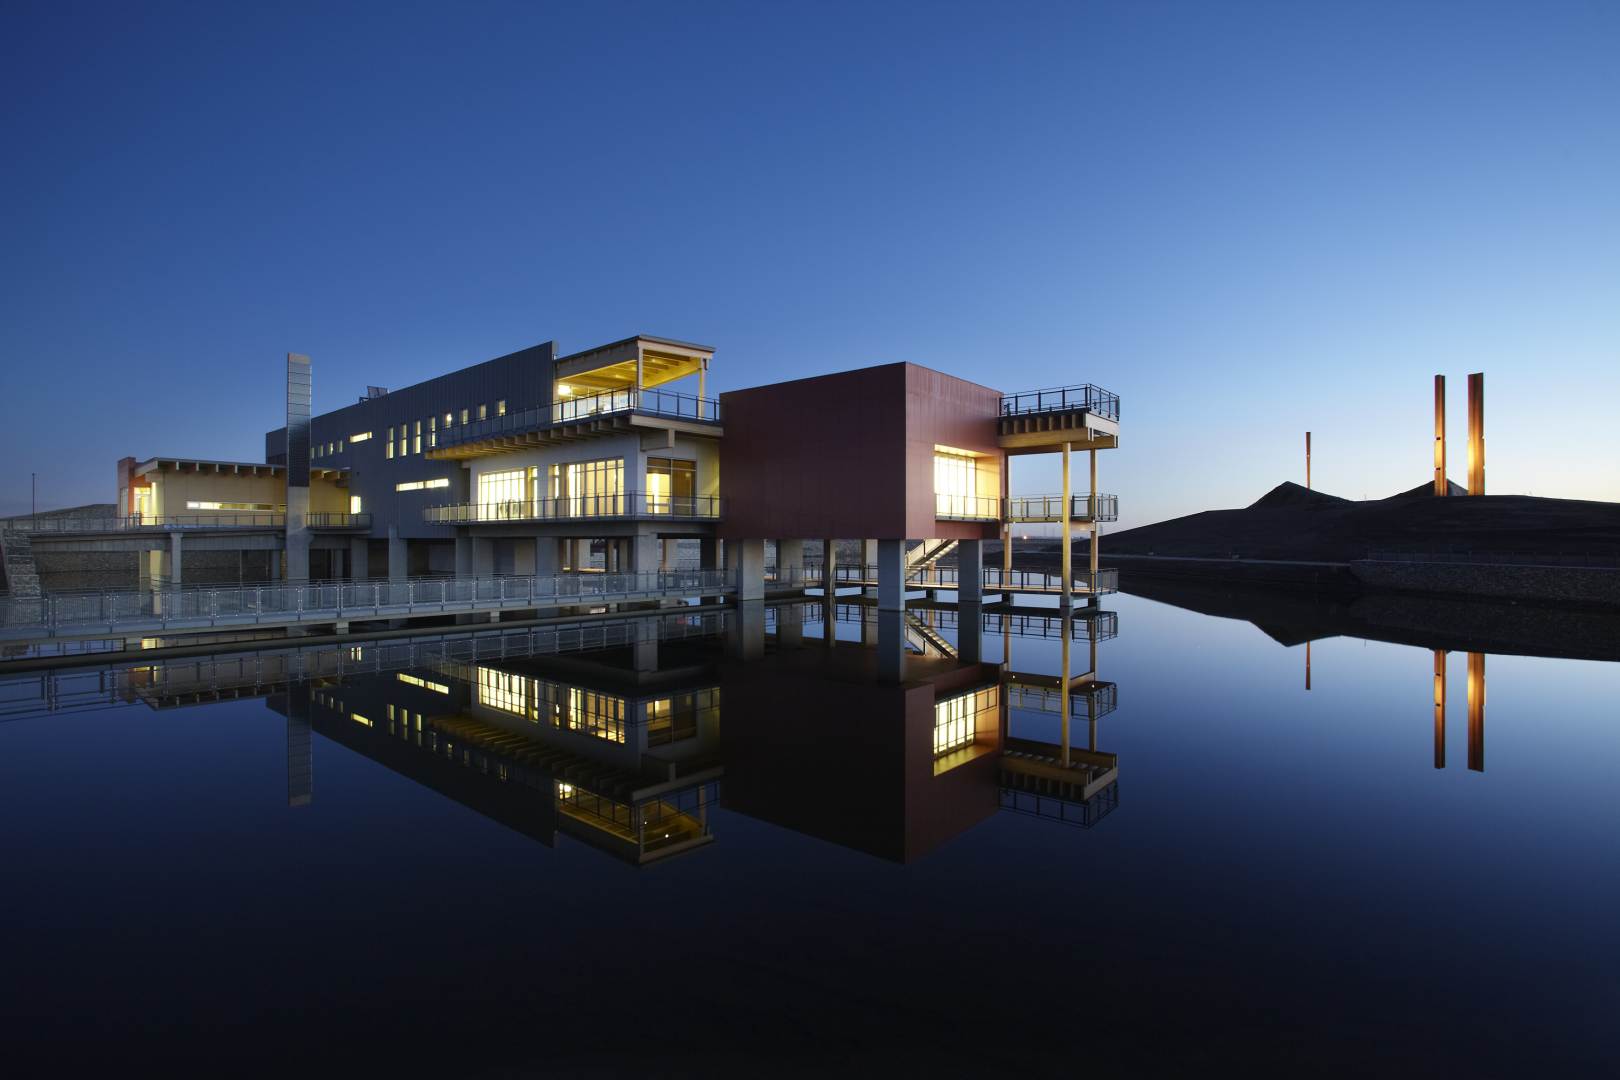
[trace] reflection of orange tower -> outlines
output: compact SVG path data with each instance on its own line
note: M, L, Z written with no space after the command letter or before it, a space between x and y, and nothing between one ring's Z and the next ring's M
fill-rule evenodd
M1433 654L1434 658L1434 677L1433 681L1434 701L1434 767L1439 770L1445 767L1446 748L1445 744L1447 671L1446 670L1447 654L1445 650L1436 649Z
M1468 768L1472 771L1484 772L1485 653L1469 652L1468 657L1467 694L1468 722Z

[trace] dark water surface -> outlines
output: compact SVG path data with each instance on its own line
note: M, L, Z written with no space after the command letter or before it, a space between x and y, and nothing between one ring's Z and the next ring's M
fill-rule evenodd
M1483 661L1488 700L1470 732L1467 656L1447 657L1444 768L1437 768L1434 653L1342 637L1285 648L1251 625L1122 595L1096 646L1098 687L1072 687L1068 771L1062 769L1061 624L994 625L982 640L994 668L919 657L907 688L874 685L857 611L837 649L801 648L743 667L703 640L663 646L660 674L633 675L631 651L467 663L278 682L274 664L222 701L222 665L10 681L0 725L0 812L4 812L3 1020L7 1058L30 1073L85 1070L288 1074L695 1075L791 1063L849 1072L1249 1072L1612 1075L1620 1055L1620 664L1493 655ZM1089 671L1088 626L1069 649L1074 674Z

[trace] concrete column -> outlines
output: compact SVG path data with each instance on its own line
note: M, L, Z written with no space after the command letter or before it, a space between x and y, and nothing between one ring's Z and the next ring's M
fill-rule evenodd
M762 657L764 652L764 627L765 623L764 604L762 599L740 601L733 610L727 612L726 633L726 646L728 655L733 659L752 660ZM728 544L728 548L743 546L747 541ZM762 546L761 541L754 541Z
M626 570L640 574L655 572L661 568L663 546L651 526L640 526L634 537L624 541L629 553Z
M573 547L573 568L576 572L585 569L590 565L591 551L591 542L589 538L580 538L572 541Z
M655 619L638 619L633 625L634 639L632 651L633 670L643 673L656 671L658 667L659 649L658 624Z
M1062 444L1061 461L1061 498L1060 507L1061 529L1061 583L1060 606L1066 609L1072 607L1072 523L1069 511L1072 493L1071 474L1071 444L1066 442Z
M661 550L660 569L667 571L675 571L678 567L678 539L666 538L661 541Z
M873 540L864 540L862 546L862 560L863 570L868 570L879 563L879 541Z
M408 576L408 562L406 541L399 535L397 526L390 525L387 532L388 552L388 577L390 581L404 581Z
M273 549L268 552L267 567L267 579L272 582L277 582L283 579L283 550Z
M536 577L549 577L559 573L559 542L556 537L542 535L535 538L534 573Z
M362 580L369 577L369 543L366 537L356 537L351 539L349 549L349 577L354 580Z
M470 537L472 560L472 576L485 579L495 577L495 539L480 537ZM458 573L460 548L458 543Z
M155 550L137 552L137 587L141 590L151 589L154 581L161 575L161 566L154 570L154 563L160 563L161 553Z
M895 610L877 610L877 672L879 679L892 682L900 681L903 675L905 651L903 627L903 612Z
M796 602L777 607L777 632L776 636L778 648L793 649L803 647L803 638L804 612L802 604Z
M983 583L983 559L982 555L983 541L975 539L960 541L957 548L958 576L959 582L958 603L962 605L982 603Z
M285 548L287 556L287 577L289 581L300 582L309 580L309 555L311 535L307 525L307 518L309 507L309 487L289 485L286 490L287 503Z
M905 540L876 540L876 559L878 571L878 608L882 611L904 611Z
M719 558L719 542L717 538L711 537L704 537L699 540L700 560L700 568L710 570L722 568Z
M776 544L777 550L778 588L802 589L804 584L804 559L805 541L801 539L777 539Z
M727 576L737 589L736 597L739 602L763 599L764 593L764 539L741 539L727 543L725 553L727 561ZM761 629L763 626L763 617L761 613Z
M473 546L473 539L466 528L456 530L454 539L455 575L459 578L470 578L475 576L475 570Z
M823 623L823 645L829 647L836 643L837 590L837 551L836 540L825 538L822 542L822 559L824 592L822 613Z
M174 531L169 534L170 549L169 556L170 564L168 578L171 585L180 586L183 582L183 550L182 533L178 531Z

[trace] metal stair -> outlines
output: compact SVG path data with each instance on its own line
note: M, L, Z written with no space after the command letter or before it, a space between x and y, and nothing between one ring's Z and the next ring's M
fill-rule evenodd
M914 580L920 581L926 571L933 568L940 559L957 548L959 540L925 540L907 551L906 556L905 569L908 581Z

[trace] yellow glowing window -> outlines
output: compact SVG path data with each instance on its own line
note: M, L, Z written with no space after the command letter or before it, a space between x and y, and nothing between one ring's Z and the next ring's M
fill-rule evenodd
M423 422L420 420L415 421L414 442L414 452L418 454L422 453L422 442Z
M351 719L355 722L370 727L374 727L373 721L358 713L351 713Z
M481 473L478 479L478 503L483 504L499 504L509 507L527 501L530 497L529 489L531 469L516 469Z
M394 457L395 447L395 427L389 426L387 433L387 442L385 450L385 457L390 459Z
M395 488L396 492L402 492L448 488L450 484L449 478L436 478L429 480L413 481L396 484Z
M349 512L352 514L358 514L362 512L362 497L357 495L351 495L349 501Z
M185 507L189 510L198 511L278 512L286 509L282 505L266 503L188 500Z
M980 715L987 714L987 722L992 716L999 724L999 687L989 687L936 703L933 748L935 757L974 743Z
M483 420L487 418L487 404L481 404L478 408L478 419Z
M463 407L460 411L460 422L464 425L469 422L469 409Z
M569 729L609 741L620 743L626 742L624 725L625 703L622 698L569 687L567 701L567 725Z
M370 440L373 434L369 431L350 435L348 440L351 444Z
M438 416L430 417L429 438L429 447L436 447L437 443Z
M497 416L502 416L506 415L507 409L507 402L503 399L496 402L496 412Z
M490 668L479 667L476 687L478 704L529 719L535 719L536 715L533 708L535 680Z

